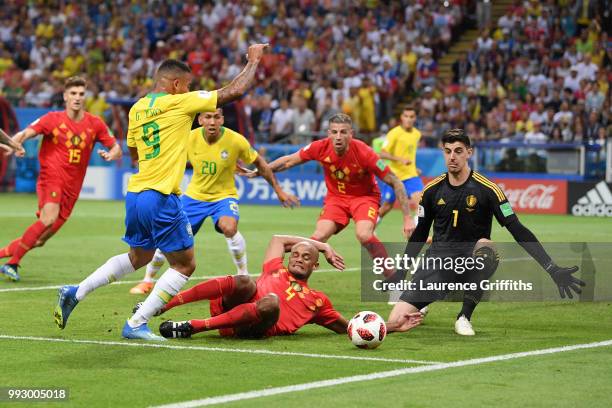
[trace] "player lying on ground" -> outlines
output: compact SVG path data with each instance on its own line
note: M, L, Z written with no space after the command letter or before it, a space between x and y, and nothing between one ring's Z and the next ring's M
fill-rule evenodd
M216 231L224 234L227 244L238 274L248 275L247 262L246 241L238 230L239 214L238 196L235 183L236 165L239 160L247 164L253 163L258 171L273 188L283 206L288 207L299 205L299 200L294 196L283 191L264 158L259 155L242 135L228 128L223 127L224 119L222 108L218 108L215 112L207 112L199 114L198 123L202 126L191 131L187 149L188 159L193 167L193 176L185 193L181 197L184 210L192 227L193 235L197 234L206 218L211 217ZM152 260L147 266L144 280L129 291L133 294L148 293L154 286L153 278L165 261L165 257L158 248Z
M180 293L162 308L162 312L184 304L206 299L210 301L210 318L176 322L172 321L163 322L160 326L160 333L166 338L183 338L202 331L217 330L223 336L234 336L248 338L258 338L270 336L292 334L305 325L311 323L320 325L340 334L346 334L348 321L334 309L328 297L322 292L313 289L308 286L308 280L312 273L318 266L319 252L323 253L329 264L338 269L344 269L344 260L328 244L296 236L275 235L271 240L266 251L261 275L257 280L241 275L220 277L206 281ZM387 326L388 331L406 331L420 324L422 317L420 312L400 316ZM285 252L291 252L286 268L282 263Z
M409 236L414 229L414 222L411 218L408 201L403 184L369 146L353 137L354 133L351 117L341 113L333 116L329 119L328 137L312 143L293 154L281 157L269 164L274 172L282 171L311 160L316 160L323 166L325 181L328 191L324 201L324 205L311 238L318 241L325 242L333 235L338 233L346 227L352 218L355 223L356 238L372 257L387 257L387 253L381 242L373 233L378 216L380 193L374 176L378 177L393 188L399 200L404 216L403 231L405 236ZM389 276L394 271L386 271L384 276Z
M408 197L410 210L416 224L418 220L416 213L422 190L423 190L423 185L416 166L416 153L421 136L420 131L413 126L416 120L416 112L414 107L410 106L406 106L403 110L400 119L400 124L389 131L382 146L380 154L381 158L390 161L390 168L396 176L400 179L404 186ZM380 209L378 223L392 209L396 199L394 190L390 186L386 185L382 188L381 194L382 198L382 204Z
M127 146L137 148L139 160L139 172L130 177L126 199L126 232L123 240L131 246L129 252L111 258L77 286L64 286L60 288L54 315L57 326L63 330L73 309L88 293L144 266L150 262L157 248L163 252L171 266L160 278L140 309L124 324L122 336L129 339L166 340L152 333L147 324L148 320L179 292L195 269L192 230L179 198L181 181L184 175L187 157L186 150L192 123L197 112L214 112L217 108L238 98L252 85L257 67L268 44L256 44L248 47L248 65L226 86L213 92L201 91L188 92L193 79L190 67L177 60L169 59L162 62L156 72L153 92L142 98L129 110Z
M41 246L62 227L69 217L79 196L91 154L96 142L102 143L109 151L99 150L98 154L107 161L119 159L122 154L121 149L114 137L110 135L107 127L102 119L85 111L85 101L86 81L78 76L66 79L64 86L64 100L67 106L64 111L50 112L39 118L22 131L18 132L13 138L16 143L20 145L26 140L41 134L43 137L39 154L40 170L37 183L38 209L36 216L38 220L27 229L22 236L16 239L0 250L0 258L10 257L7 263L0 268L0 272L15 282L20 279L18 270L21 260L29 250ZM23 156L24 152L22 148L17 154Z
M417 257L425 242L433 222L433 242L427 253L427 257L481 257L485 268L479 271L475 269L459 274L452 270L427 270L419 267L411 280L417 283L417 289L430 283L451 282L480 282L491 277L498 266L498 256L490 239L493 215L502 227L506 227L516 241L547 271L558 286L561 297L572 297L572 290L579 294L585 283L571 275L578 270L577 266L566 268L557 266L551 259L533 233L521 223L513 211L503 192L497 185L480 174L471 170L467 163L473 152L470 141L463 129L451 129L446 132L442 139L444 156L448 172L433 180L425 187L418 211L420 219L416 229L410 238L406 250L407 257ZM436 300L441 300L447 295L446 291L426 291L417 290L404 292L390 314L389 321L395 321L426 306ZM461 335L475 335L470 321L473 312L484 293L482 289L464 292L463 305L455 324L455 331Z

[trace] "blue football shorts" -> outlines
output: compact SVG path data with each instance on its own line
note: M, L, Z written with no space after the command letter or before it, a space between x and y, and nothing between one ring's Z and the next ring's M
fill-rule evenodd
M410 198L414 193L423 191L424 186L421 178L417 176L403 180L402 182L404 185L408 198ZM394 203L396 200L396 196L393 187L385 183L381 192L381 197L382 203L388 202L389 203Z
M163 253L183 250L193 247L194 242L191 225L184 211L181 201L177 195L173 194L166 195L153 190L146 190L138 193L128 192L126 196L126 214L125 221L126 231L123 240L133 248L155 249L159 248Z
M212 202L205 202L194 199L184 194L181 198L184 210L192 226L194 235L198 232L206 218L211 217L216 231L222 233L218 226L218 221L221 217L226 216L232 217L239 221L239 207L237 199L233 198L228 198Z

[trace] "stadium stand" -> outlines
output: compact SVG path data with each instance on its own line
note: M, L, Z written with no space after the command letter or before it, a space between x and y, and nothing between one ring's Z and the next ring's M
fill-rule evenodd
M303 141L325 126L327 118L339 110L351 114L362 132L375 132L394 115L394 108L405 95L437 84L437 58L444 53L463 28L463 21L469 7L476 7L472 1L456 0L448 2L406 1L370 1L356 2L337 0L313 1L241 1L103 2L89 0L77 3L50 2L46 3L11 1L0 10L0 90L13 106L58 107L62 105L61 82L64 77L84 72L92 84L87 108L95 114L103 114L118 135L122 135L125 124L124 108L152 86L148 79L160 60L170 57L186 60L200 79L199 88L212 89L228 81L240 68L248 42L264 41L271 43L271 52L261 66L260 85L241 101L228 118L233 126L257 142ZM305 136L289 138L290 133Z
M437 87L430 98L427 93L420 98L422 127L432 129L431 122L435 121L438 134L448 127L465 127L475 140L538 143L569 143L573 142L604 145L612 134L611 109L609 83L611 78L612 46L609 37L611 27L609 10L605 10L605 2L581 1L555 2L530 1L509 1L503 15L498 18L493 28L484 27L473 43L470 51L462 53L452 64L452 79L443 87Z

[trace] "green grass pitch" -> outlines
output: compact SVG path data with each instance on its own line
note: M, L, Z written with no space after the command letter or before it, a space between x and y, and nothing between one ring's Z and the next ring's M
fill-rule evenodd
M577 350L419 372L408 372L374 380L369 374L429 366L415 361L444 363L602 341L612 340L612 302L584 303L482 303L472 318L477 334L474 338L463 338L453 334L454 317L461 306L448 302L433 304L423 326L404 334L391 334L377 350L361 350L352 346L346 337L312 325L304 328L295 335L258 341L221 339L215 331L197 335L193 339L167 341L168 348L146 347L120 339L120 331L134 304L142 298L127 294L131 284L115 284L97 290L76 308L64 332L55 327L52 316L57 290L49 287L80 281L110 257L128 250L122 240L124 203L80 201L67 225L43 247L30 252L23 260L21 283L0 281L0 356L2 371L1 387L61 387L70 389L68 402L39 402L35 406L137 407L154 406L255 391L254 398L229 402L226 406L374 406L444 407L449 406L609 406L612 372L612 346ZM241 206L240 229L247 241L250 272L258 274L267 242L274 233L310 236L320 209ZM332 272L322 259L321 272L312 274L311 286L325 291L339 311L348 317L361 310L374 310L386 317L391 307L384 303L360 303L360 250L351 227L329 242L345 257L349 271ZM524 215L520 218L543 242L575 241L612 242L612 219ZM194 277L229 274L235 272L224 241L208 221L196 238L197 267ZM37 202L34 195L1 194L0 199L0 246L21 234L33 221ZM208 316L208 302L179 307L150 322L155 331L162 319L182 319ZM383 241L401 241L400 215L394 210L376 232ZM341 379L365 374L364 380L324 387L306 386L305 390L289 389L270 396L259 396L279 387ZM493 240L511 242L511 236L495 224ZM125 279L140 280L141 271ZM17 291L20 287L38 290Z

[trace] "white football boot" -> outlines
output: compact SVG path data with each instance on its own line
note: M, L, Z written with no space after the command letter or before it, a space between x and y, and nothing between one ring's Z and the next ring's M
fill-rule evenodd
M455 332L460 335L465 336L474 336L475 332L470 321L463 315L462 315L456 320L455 325Z

